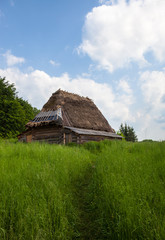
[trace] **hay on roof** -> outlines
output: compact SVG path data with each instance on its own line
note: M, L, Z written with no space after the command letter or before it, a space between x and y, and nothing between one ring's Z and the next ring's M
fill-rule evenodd
M52 95L48 101L43 107L41 111L44 112L50 111L54 111L61 107L62 111L62 120L60 124L64 126L69 126L71 127L97 130L110 132L114 132L114 131L111 127L108 122L97 107L96 106L92 100L87 97L82 97L76 94L70 93L59 89L59 90L52 94ZM30 127L34 127L36 123L30 122L25 126ZM48 123L41 122L37 124L37 126L45 124L50 124Z

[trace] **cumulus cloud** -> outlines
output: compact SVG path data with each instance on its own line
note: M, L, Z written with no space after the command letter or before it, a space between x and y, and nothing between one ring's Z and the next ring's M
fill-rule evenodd
M102 4L111 4L115 3L116 0L99 0L99 3Z
M8 50L4 55L3 53L3 56L5 59L8 66L11 66L23 63L25 62L25 59L21 57L17 57L11 54L11 51Z
M146 71L140 74L140 83L143 95L146 102L154 108L159 109L164 109L165 111L165 103L163 99L164 99L165 95L165 71Z
M165 138L165 121L164 123L165 115L165 104L164 100L165 96L165 72L151 72L147 71L140 74L140 86L143 98L140 96L142 103L140 106L135 108L135 104L137 104L138 99L135 98L133 89L131 89L128 79L122 79L113 86L109 84L95 82L92 78L80 76L72 79L66 72L59 76L51 76L44 71L36 70L32 68L27 71L22 72L19 68L13 67L5 69L0 69L0 76L3 77L15 84L20 96L29 101L32 105L41 109L52 93L56 91L60 88L83 96L87 96L92 99L108 120L114 129L118 129L120 124L125 122L134 127L139 139L150 138L159 140Z
M165 13L165 1L161 0L132 0L128 1L124 0L119 0L117 1L100 1L100 3L107 3L100 6L93 8L92 11L87 14L83 30L83 37L82 42L78 49L78 52L88 54L91 59L95 61L104 69L106 69L111 72L118 68L128 67L131 62L136 62L141 66L146 66L148 63L145 56L148 52L152 52L156 59L161 62L165 60Z
M162 124L162 127L165 127L165 100L164 102L165 96L165 72L159 71L147 71L143 73L142 73L140 77L140 83L144 99L147 104L148 109L147 110L150 115L151 115L153 120L160 124Z
M119 98L120 102L122 102L127 106L134 104L135 100L135 97L133 95L133 91L129 85L128 80L127 80L124 78L122 78L122 80L121 78L117 84L117 87L116 92L118 92L118 100ZM135 122L135 117L132 117L127 120L134 122Z
M165 139L165 103L164 99L165 95L165 71L146 71L142 73L140 73L140 85L144 99L144 102L142 110L141 109L142 114L141 119L143 123L143 127L142 127L141 131L151 138L155 139L155 136L157 136L157 139Z
M132 92L132 91L128 83L125 79L121 79L119 82L119 83L118 87L122 89L123 91L129 94L133 93Z
M128 101L130 95L125 93L120 88L120 94L116 93L111 85L103 83L98 83L91 79L80 76L75 78L71 78L66 72L59 77L55 76L52 77L43 71L37 70L33 70L30 72L25 73L21 71L17 68L9 68L5 69L0 69L0 76L4 77L5 75L7 80L14 82L20 96L27 100L34 106L41 108L51 95L54 92L60 88L67 91L79 94L82 96L87 96L93 100L98 107L103 113L112 125L112 127L117 129L122 121L133 120L134 122L134 118L130 112L131 100L128 104ZM121 95L121 90L123 93Z

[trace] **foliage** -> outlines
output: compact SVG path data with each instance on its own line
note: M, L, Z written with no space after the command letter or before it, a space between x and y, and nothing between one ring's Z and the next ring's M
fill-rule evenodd
M15 89L14 84L11 84L3 78L0 77L0 137L5 138L9 138L14 137L19 133L25 130L25 125L29 120L34 118L34 116L38 113L37 109L32 107L28 102L17 96L16 87Z
M133 127L131 127L125 123L125 125L121 124L120 127L119 131L118 132L119 135L124 136L126 141L130 141L134 142L138 141L138 140Z
M18 98L17 96L17 100L20 104L24 110L25 114L25 123L26 123L30 120L34 118L34 116L36 116L39 112L40 111L36 108L31 106L32 105L28 103L28 101L21 99L23 98Z

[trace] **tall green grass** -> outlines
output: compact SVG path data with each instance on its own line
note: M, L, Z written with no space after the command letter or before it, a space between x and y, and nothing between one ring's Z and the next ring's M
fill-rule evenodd
M161 240L165 239L165 142L153 142L135 143L108 141L103 141L99 143L90 142L81 146L66 146L42 144L35 143L29 144L1 141L0 144L0 240L29 240L80 239L120 239L124 240L135 239Z
M84 149L74 148L44 144L28 144L1 142L0 145L0 239L10 239L12 240L25 239L29 240L34 239L45 239L73 239L78 234L75 225L79 218L78 211L74 202L74 194L75 184L79 178L82 178L91 161L91 154Z
M115 142L105 142L105 149L98 155L96 163L96 169L90 187L93 197L93 201L91 205L95 214L93 224L93 226L96 230L96 239L151 239L165 239L165 142L141 143Z

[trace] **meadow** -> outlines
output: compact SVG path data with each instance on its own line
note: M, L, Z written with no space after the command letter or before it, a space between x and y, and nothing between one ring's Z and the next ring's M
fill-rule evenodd
M91 142L80 146L72 146L50 145L45 143L39 144L40 143L25 144L12 141L2 141L0 143L0 239L5 240L30 240L73 239L120 239L124 240L135 239L165 239L165 142L142 142L136 143L113 141L105 141L98 143Z

